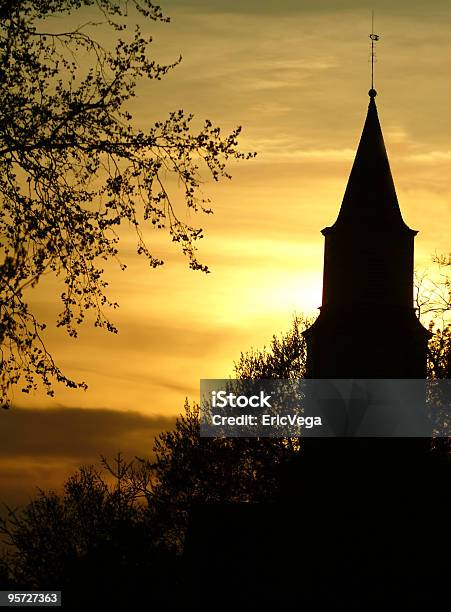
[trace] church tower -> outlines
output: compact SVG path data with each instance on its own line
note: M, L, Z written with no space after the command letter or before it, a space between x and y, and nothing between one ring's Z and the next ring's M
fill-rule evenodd
M370 99L367 116L338 217L333 225L322 230L325 242L322 306L317 320L304 334L307 344L307 378L425 378L427 342L430 334L418 321L413 304L413 271L415 230L410 229L402 218L391 173L375 102L376 92L372 87L369 92Z

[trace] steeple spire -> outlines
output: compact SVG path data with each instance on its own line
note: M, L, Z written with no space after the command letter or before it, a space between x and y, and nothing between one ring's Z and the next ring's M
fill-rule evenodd
M368 93L370 98L367 116L356 155L338 217L334 225L324 230L324 234L337 228L358 229L371 228L390 229L399 229L415 233L403 221L398 202L378 115L375 99L377 93L374 87L375 42L379 40L380 36L374 33L374 9L372 15L372 29L369 37L371 41L371 88Z
M381 227L403 229L411 231L403 221L398 202L379 120L375 100L377 94L374 89L369 89L370 100L366 119L353 166L350 175L341 207L337 220L331 229L353 225L360 227Z

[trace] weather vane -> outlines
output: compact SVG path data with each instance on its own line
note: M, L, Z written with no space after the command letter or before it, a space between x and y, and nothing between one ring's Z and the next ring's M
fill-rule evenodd
M376 93L374 89L374 67L375 53L374 46L375 42L379 40L380 36L374 33L374 10L372 10L372 31L369 37L371 40L371 92L374 96Z

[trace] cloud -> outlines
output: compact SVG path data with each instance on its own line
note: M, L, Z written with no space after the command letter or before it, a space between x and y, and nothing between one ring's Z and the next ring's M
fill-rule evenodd
M66 408L38 409L24 409L13 407L12 409L1 413L0 442L0 458L11 461L18 458L63 460L92 461L102 454L111 456L120 450L129 455L151 453L154 438L160 431L173 428L174 419L164 416L147 416L136 411L119 411L103 409Z
M205 10L211 12L224 12L257 15L265 14L270 15L310 13L316 13L320 14L335 11L358 10L369 10L374 6L374 2L363 3L359 0L323 0L319 3L315 0L279 0L275 2L271 0L216 0L212 2L208 0L167 0L163 5L166 13L170 15L175 7L182 7L188 10ZM423 0L399 0L395 3L391 0L378 0L376 10L385 12L399 12L416 8L427 9ZM447 0L433 0L426 5L429 11L447 6Z
M257 158L257 163L280 162L286 163L292 161L299 160L305 163L321 164L324 162L349 162L353 160L356 154L355 149L348 148L338 149L329 148L321 149L300 149L295 138L288 138L260 139L255 139L254 143L254 147L258 152L261 158Z
M80 408L24 409L13 406L12 410L0 412L0 503L11 505L26 503L35 493L37 488L59 490L67 477L84 464L98 464L101 455L111 458L121 451L128 460L136 456L151 456L154 439L159 433L173 428L175 419L163 416L147 416L136 411L117 411L105 409L86 409Z
M449 163L451 160L451 151L449 150L440 151L440 150L427 151L427 152L408 155L406 160L419 163L434 163L434 164L442 162Z

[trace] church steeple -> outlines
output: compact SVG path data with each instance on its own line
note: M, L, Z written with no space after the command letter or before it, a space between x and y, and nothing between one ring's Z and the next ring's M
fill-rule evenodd
M375 102L376 91L371 88L369 108L362 134L337 220L333 225L322 230L326 240L325 248L322 308L382 308L386 309L413 308L413 239L417 232L409 228L402 218L391 173Z
M307 343L307 376L315 378L421 378L425 376L427 341L430 333L416 319L413 302L414 238L417 232L409 228L403 220L397 198L375 102L376 91L372 88L367 116L338 217L333 225L322 230L325 240L323 286L323 297L320 315L313 325L304 333Z
M354 162L350 175L341 207L337 220L332 227L337 228L351 225L357 228L372 226L403 229L411 231L403 221L398 202L375 102L376 91L372 88L369 92L370 100L366 119Z

